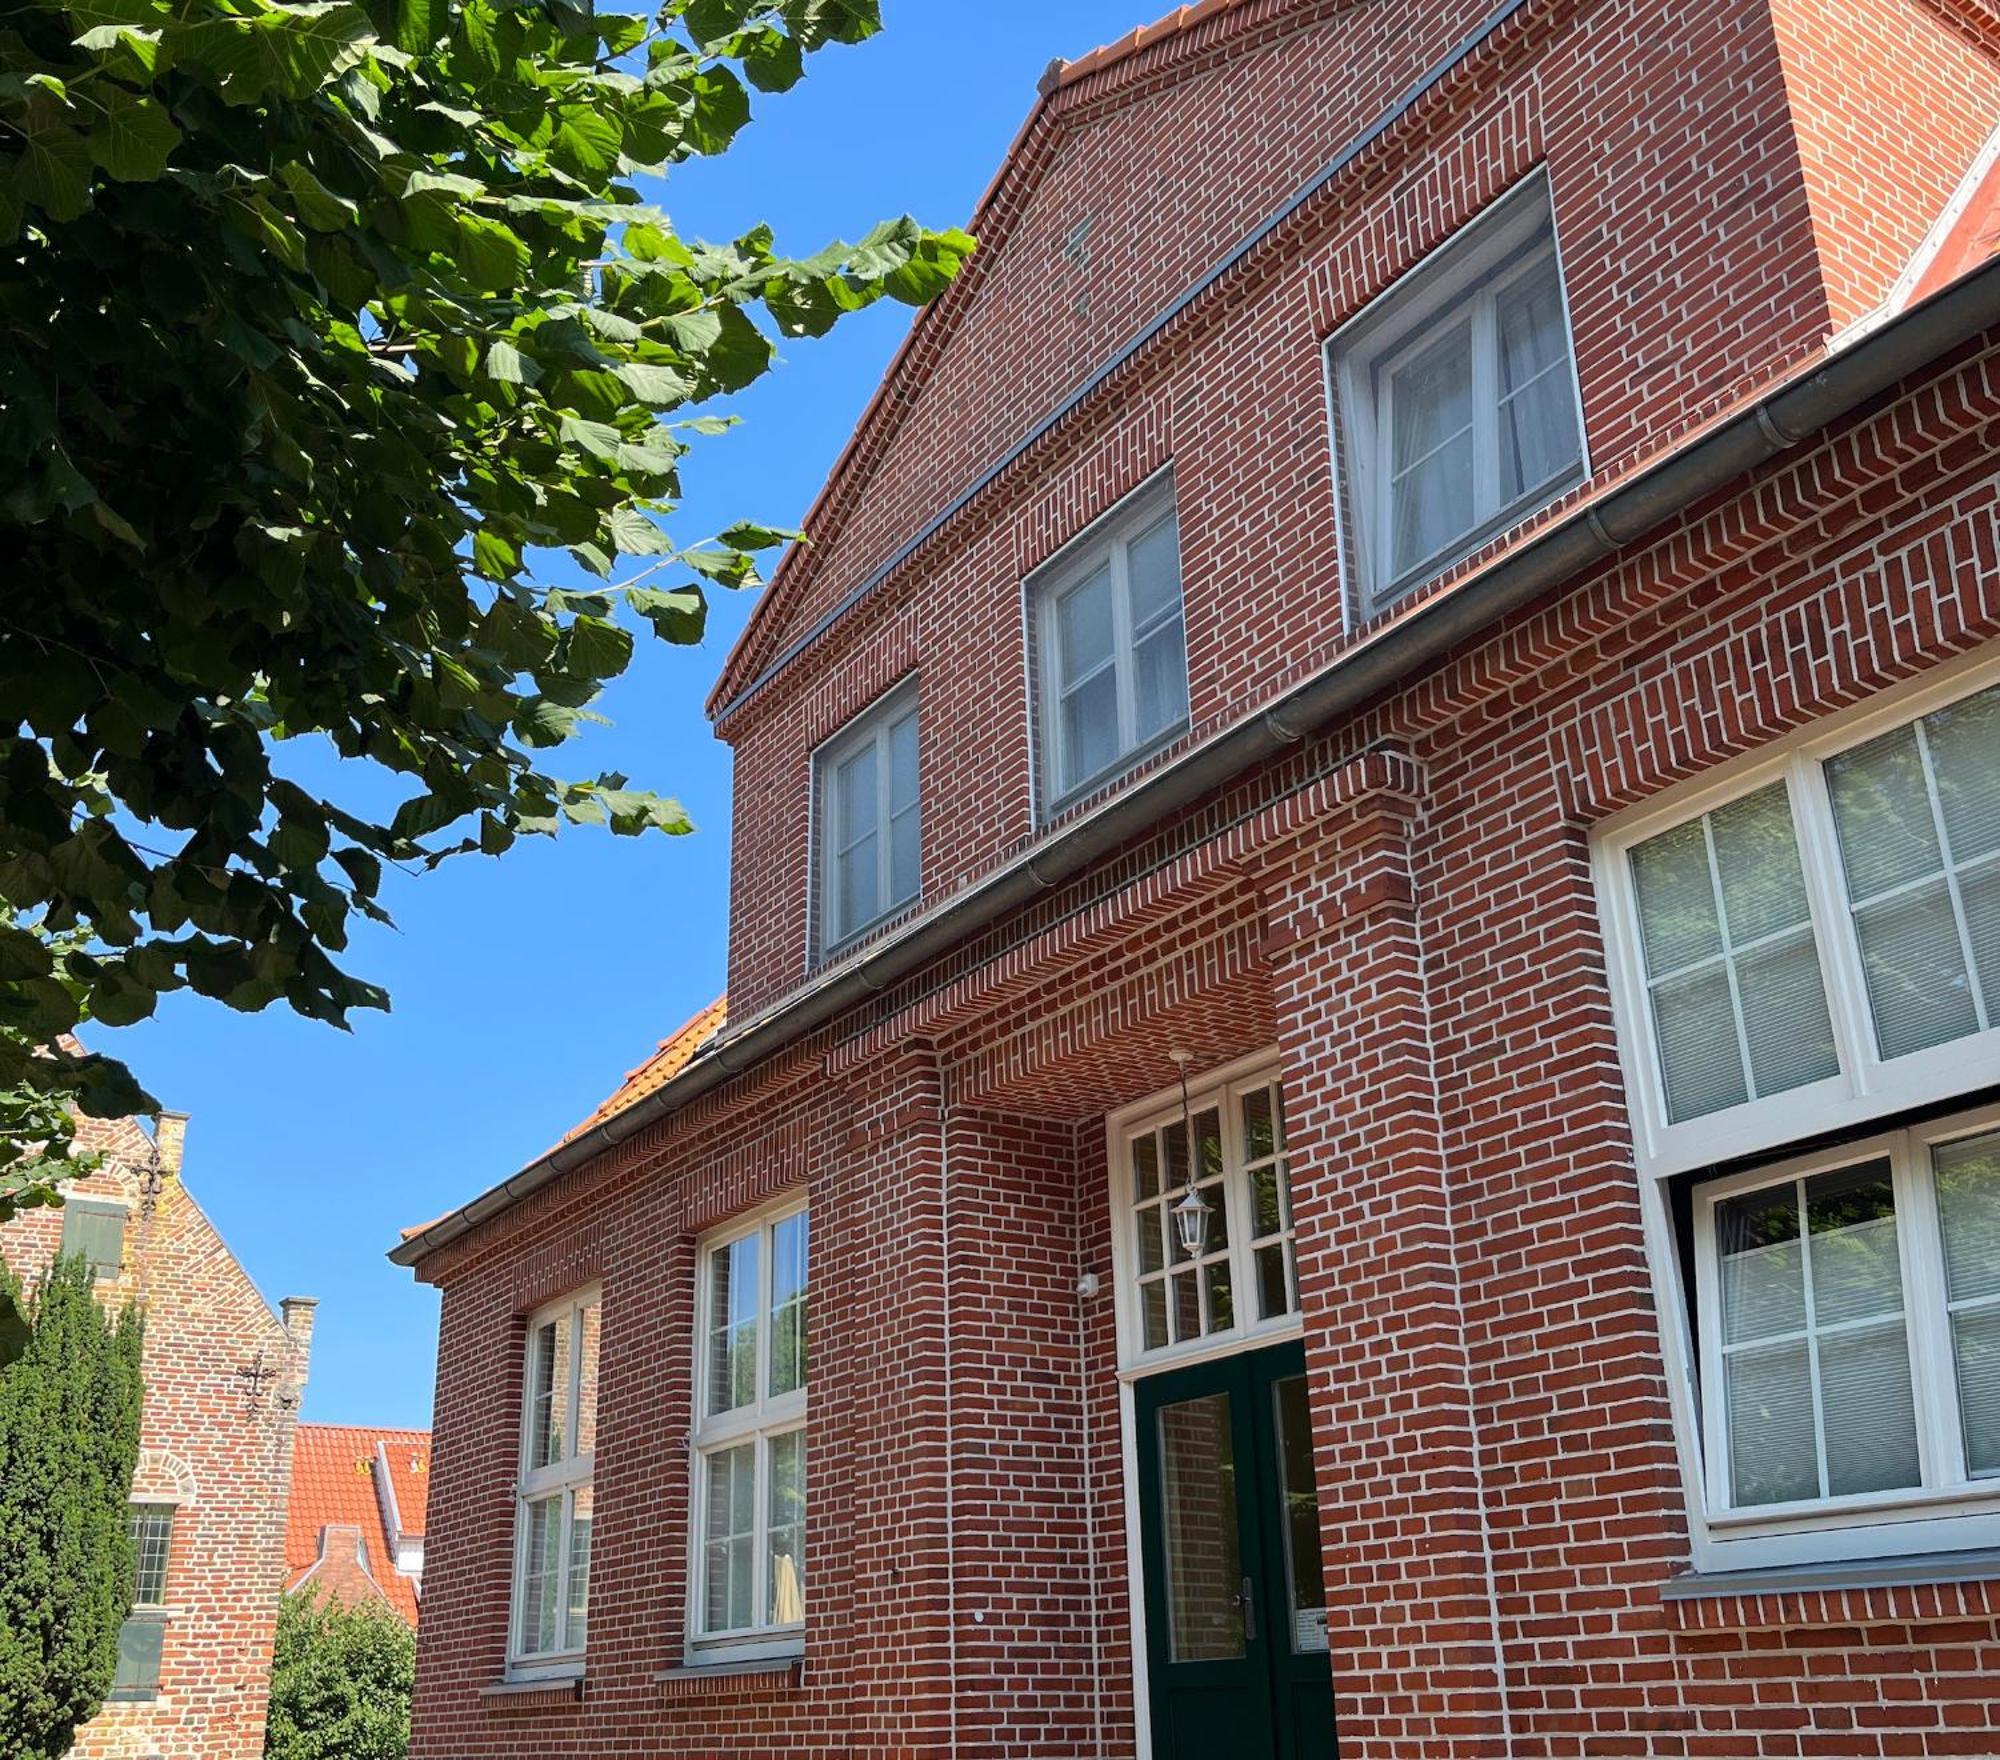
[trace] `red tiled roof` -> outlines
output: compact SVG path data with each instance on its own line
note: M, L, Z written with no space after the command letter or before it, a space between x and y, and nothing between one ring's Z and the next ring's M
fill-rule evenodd
M395 1570L393 1540L387 1528L378 1481L378 1462L385 1468L403 1535L420 1539L425 1530L431 1441L429 1432L301 1423L295 1432L286 1553L286 1587L295 1589L310 1579L321 1560L323 1535L329 1527L358 1530L365 1558L366 1576L399 1614L415 1626L419 1602L415 1582ZM341 1581L356 1580L350 1572Z
M1185 4L1151 24L1141 26L1115 40L1071 61L1053 63L1047 80L1051 89L1069 85L1244 2L1241 0L1200 0L1194 4Z
M564 1135L565 1142L620 1112L674 1078L717 1033L726 1020L727 994L711 1002L660 1044L650 1057L627 1073L621 1086L586 1118Z

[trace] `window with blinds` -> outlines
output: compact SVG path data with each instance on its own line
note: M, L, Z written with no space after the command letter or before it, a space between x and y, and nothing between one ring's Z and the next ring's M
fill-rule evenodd
M1886 1135L1811 1160L1697 1187L1694 1220L1706 1468L1712 1510L1780 1517L1811 1506L1874 1505L1963 1488L1970 1495L2000 1477L2000 1130L1989 1112Z
M1695 811L1658 819L1602 844L1600 873L1642 1154L1651 1171L1672 1172L1877 1116L1904 1104L1948 1098L2000 1077L2000 705L2000 686L1988 685L1844 739L1801 741Z

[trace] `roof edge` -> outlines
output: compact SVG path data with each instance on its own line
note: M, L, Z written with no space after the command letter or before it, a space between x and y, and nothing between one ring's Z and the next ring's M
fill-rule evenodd
M787 997L716 1041L679 1076L391 1249L390 1261L412 1267L568 1171L579 1167L728 1079L747 1071L1027 901L1041 896L1125 839L1151 827L1234 775L1283 750L1591 565L1627 547L1679 512L1853 413L1857 407L2000 324L2000 258L1994 258L1837 351L1817 356L1775 386L1593 498L1585 499L1442 594L1425 601L1290 689L906 925L876 949Z

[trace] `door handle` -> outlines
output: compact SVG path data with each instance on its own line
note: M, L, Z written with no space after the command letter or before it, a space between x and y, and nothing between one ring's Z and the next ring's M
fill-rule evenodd
M1241 1579L1239 1594L1233 1598L1242 1610L1245 1641L1255 1641L1257 1636L1253 1580L1247 1575Z

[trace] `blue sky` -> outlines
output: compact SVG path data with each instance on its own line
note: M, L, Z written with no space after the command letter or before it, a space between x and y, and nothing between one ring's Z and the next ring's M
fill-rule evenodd
M307 1419L409 1426L429 1423L438 1299L383 1256L401 1226L437 1215L503 1177L545 1148L724 983L730 768L701 705L752 603L740 596L716 604L704 647L678 650L647 640L601 707L613 719L561 755L572 775L614 769L685 802L700 828L692 838L627 840L587 831L519 844L500 861L469 858L388 894L399 930L358 937L348 965L392 992L393 1013L359 1016L351 1036L277 1012L242 1017L199 997L168 997L153 1021L91 1039L128 1060L164 1105L190 1112L186 1181L269 1299L297 1293L321 1298ZM885 0L885 32L862 48L826 50L792 93L760 98L757 118L725 159L681 170L661 198L684 233L722 239L764 219L799 254L905 211L935 225L964 223L1033 100L1035 82L1052 56L1074 57L1167 9L1165 0ZM744 423L693 458L677 534L692 540L743 516L790 524L802 517L907 326L908 309L885 304L808 343L736 405Z

